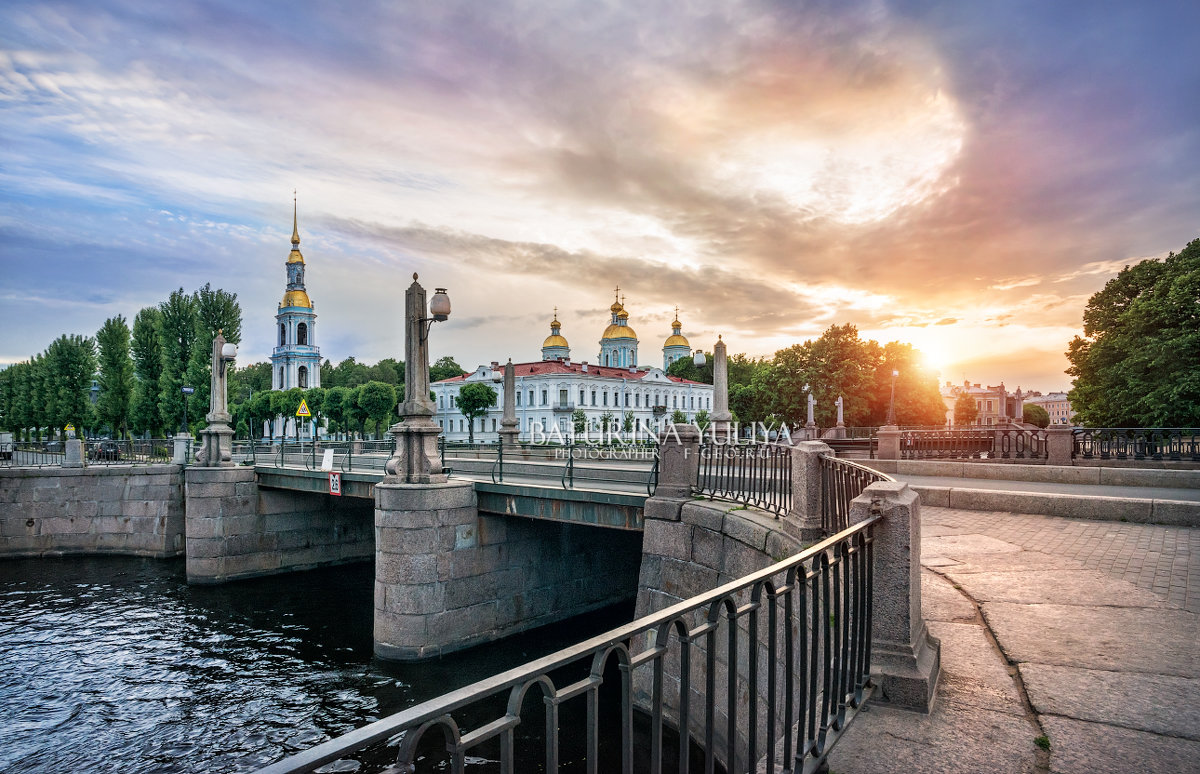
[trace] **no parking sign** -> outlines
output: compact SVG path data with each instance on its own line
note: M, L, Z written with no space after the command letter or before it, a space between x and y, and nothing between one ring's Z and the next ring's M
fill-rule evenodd
M329 494L338 496L342 495L340 476L340 472L329 472Z

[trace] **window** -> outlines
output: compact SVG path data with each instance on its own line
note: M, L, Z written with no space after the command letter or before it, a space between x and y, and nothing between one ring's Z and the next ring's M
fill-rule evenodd
M689 399L690 404L690 408L693 409L695 408L695 399L692 395Z
M548 399L548 391L543 388L541 395L541 405L547 405Z
M988 400L987 403L987 411L991 413L994 409L994 401L992 400Z
M491 429L493 432L497 430L496 423L496 419L492 417L491 422Z
M301 388L307 388L308 384L308 368L302 365L298 370L298 386Z
M522 397L520 391L515 391L515 406L522 406L521 397Z
M596 406L596 394L595 390L591 390L591 400L590 402L592 406Z
M302 322L297 326L297 345L308 345L308 328L307 324Z
M439 409L444 409L445 398L444 394L440 396L439 397Z
M624 398L624 404L627 409L630 405L630 397L628 393L625 393Z
M279 372L279 379L278 388L283 390L284 386L284 371L283 367L280 367Z
M286 346L286 326L284 323L280 323L280 335L279 346Z
M609 394L607 390L602 392L602 402L604 406L608 406L609 400Z
M580 388L579 397L579 405L581 406L586 403L585 394L585 390Z
M535 395L534 390L530 389L528 392L528 405L532 407L534 404L534 397Z
M634 399L635 407L639 407L640 409L640 393L635 393Z
M566 406L569 401L569 391L566 389L560 389L559 394L559 398L560 406Z

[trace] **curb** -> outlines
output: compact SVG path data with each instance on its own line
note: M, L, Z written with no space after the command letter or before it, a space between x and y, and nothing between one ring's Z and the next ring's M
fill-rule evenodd
M911 486L919 494L923 505L969 510L1045 515L1070 518L1194 527L1200 526L1200 502L1151 499L1142 499L978 489L920 486Z

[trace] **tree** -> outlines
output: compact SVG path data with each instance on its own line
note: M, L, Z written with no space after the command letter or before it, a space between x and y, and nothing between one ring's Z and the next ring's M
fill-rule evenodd
M299 433L300 421L296 416L296 412L304 395L304 391L298 387L287 389L269 392L272 412L273 416L282 416L284 420L284 428L282 432L282 440L286 440L286 425L288 420L293 420L296 441L299 442Z
M161 338L161 313L158 307L144 307L135 317L132 331L131 352L136 380L132 402L131 415L135 431L155 437L162 434L163 419L159 409L160 388L159 380L162 369L163 357Z
M126 437L128 429L128 420L131 409L134 384L134 366L130 352L131 334L124 317L118 315L107 320L97 334L100 394L96 406L96 411L101 422L110 426L115 436Z
M1164 261L1149 259L1125 268L1089 299L1083 313L1084 335L1071 340L1067 355L1071 364L1067 371L1074 378L1069 397L1079 424L1095 427L1194 427L1200 424L1200 239L1194 239L1178 254L1172 252Z
M701 432L704 432L711 423L709 412L706 410L699 410L695 415L694 419L697 426Z
M967 426L974 425L978 417L978 405L975 398L968 392L964 390L958 394L954 407L954 422L956 426Z
M672 412L671 421L674 424L683 424L687 423L687 419L686 414L682 411L677 409Z
M606 433L610 432L616 429L616 416L610 411L604 411L600 418L600 426L602 431Z
M391 385L377 381L370 381L359 388L358 405L365 416L373 421L375 433L378 437L387 423L396 402L395 390Z
M404 384L405 367L403 363L392 358L384 358L375 365L368 368L369 380L380 381L394 386Z
M461 366L450 356L444 356L436 361L430 368L430 379L431 383L454 377L463 375L465 373Z
M196 314L194 299L180 288L172 293L160 306L160 340L162 354L159 381L159 409L161 420L166 427L173 428L180 426L184 413L184 397L180 390L184 385L195 342L196 328ZM189 418L194 417L196 412L189 412Z
M255 392L248 402L248 412L252 423L251 438L256 437L262 428L262 423L267 422L269 439L273 444L274 438L274 417L278 415L273 411L272 398L276 393L269 390Z
M585 432L587 427L587 416L585 411L580 408L576 408L572 413L572 423L574 434L581 434Z
M467 418L469 435L469 442L473 442L474 419L487 415L488 410L496 404L497 398L497 393L492 387L481 382L472 382L464 385L459 391L457 399L457 405L460 412Z
M1046 409L1040 405L1034 404L1023 404L1023 422L1035 425L1040 428L1046 428L1050 423L1050 418Z
M713 384L713 366L714 362L711 357L706 356L705 365L700 367L696 366L691 357L681 358L671 363L667 370L667 374L692 381L708 384Z
M45 370L49 387L48 396L49 425L62 427L69 423L77 425L81 435L90 411L89 393L93 374L96 367L95 344L94 339L77 335L62 335L47 348L45 358Z
M326 389L323 409L328 420L330 432L335 433L344 428L348 428L345 422L346 404L349 393L346 387L338 386Z
M313 428L313 437L316 438L321 426L321 419L325 415L324 404L327 393L326 389L321 387L313 387L305 391L304 398L311 414L311 420Z
M889 342L883 349L882 361L875 371L874 387L875 409L872 415L873 424L883 424L886 419L888 402L891 398L892 371L899 371L900 375L896 378L895 399L896 422L900 425L917 426L944 426L946 407L938 386L937 375L924 366L921 353L910 344L899 342Z
M213 342L219 331L228 343L240 344L241 313L236 294L213 288L207 283L193 294L194 319L195 331L186 373L188 383L196 389L192 397L198 414L204 414L210 405L211 361Z
M634 431L635 417L634 412L630 410L626 410L623 415L621 428L623 432L630 433Z

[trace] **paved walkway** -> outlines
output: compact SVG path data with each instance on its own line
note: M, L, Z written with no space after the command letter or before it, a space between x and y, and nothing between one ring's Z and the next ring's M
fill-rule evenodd
M1200 772L1200 529L1060 519L1054 517L927 508L923 508L923 607L931 632L942 642L942 672L935 709L929 716L870 704L830 755L830 769L839 774L874 772L1060 772L1064 773ZM1044 736L1048 751L1036 745Z
M1047 494L1058 494L1200 502L1200 488L1098 485L1065 483L938 476L927 476L892 473L891 477L908 483L914 487L933 487L1031 492Z

